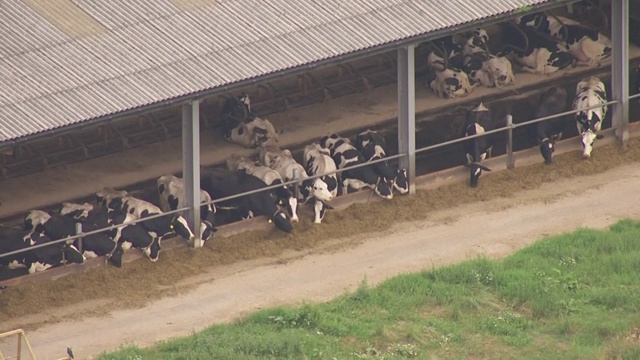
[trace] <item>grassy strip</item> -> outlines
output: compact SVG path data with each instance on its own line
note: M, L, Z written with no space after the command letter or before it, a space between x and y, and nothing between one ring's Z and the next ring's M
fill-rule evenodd
M636 279L640 269L640 221L623 220L604 231L584 229L548 238L499 261L482 258L447 267L395 277L373 288L363 283L356 292L344 295L328 303L290 308L281 307L263 310L230 325L216 325L192 336L165 342L148 349L128 347L114 353L102 354L99 359L390 359L426 358L439 359L640 359L640 285Z

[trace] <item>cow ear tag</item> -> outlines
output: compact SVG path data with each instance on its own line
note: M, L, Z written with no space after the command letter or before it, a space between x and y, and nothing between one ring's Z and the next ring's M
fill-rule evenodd
M270 218L268 221L268 223L272 223L273 222Z
M282 205L283 205L283 201L281 200L279 200L279 204Z
M174 229L174 225L172 223L170 226L170 229Z

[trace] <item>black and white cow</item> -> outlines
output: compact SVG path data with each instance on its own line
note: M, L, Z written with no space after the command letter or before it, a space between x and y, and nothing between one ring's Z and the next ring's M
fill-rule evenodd
M157 184L157 189L159 196L161 210L166 212L180 208L184 208L186 205L184 183L182 179L170 174L158 177ZM205 190L200 190L200 195L201 203L206 203L201 206L200 215L202 221L200 227L200 238L204 242L210 239L213 233L218 230L214 227L215 221L215 214L217 210L214 204L209 202L213 201L211 197Z
M251 110L250 99L247 94L243 94L238 97L228 99L222 107L220 115L223 128L223 137L228 141L250 148L256 148L263 145L275 145L278 141L279 135L269 120L257 117Z
M53 240L58 240L70 237L76 235L76 223L81 224L81 231L85 233L101 229L98 226L74 219L72 217L55 214L48 214L40 210L32 210L25 216L25 230L30 231L41 229L41 232ZM122 265L122 253L118 251L117 244L104 232L84 236L82 239L82 254L87 258L94 258L100 256L105 256L110 262L119 267ZM79 248L79 240L76 239L71 242L77 248ZM33 228L31 226L36 223L40 223L37 227Z
M279 149L277 146L261 147L259 157L261 162L266 166L277 171L285 182L296 179L296 172L302 182L300 189L300 199L302 204L306 203L311 199L316 199L323 202L330 202L334 197L328 189L328 184L319 178L310 179L303 165L299 164L293 157L289 149Z
M103 207L107 207L107 203L114 198L119 198L129 196L128 192L124 190L116 190L105 186L102 190L96 193L96 203Z
M12 269L24 267L31 273L42 271L63 263L65 260L74 263L83 263L85 258L75 247L74 245L64 242L29 250L18 254L0 257L0 265ZM51 239L47 236L41 233L23 230L0 227L0 254L26 249L38 245L50 243Z
M496 56L490 53L487 42L489 38L487 32L483 29L477 27L468 37L463 49L464 59L464 64L462 69L468 74L470 80L473 84L477 83L487 87L502 87L513 83L515 79L511 63L505 56Z
M491 156L492 145L485 135L465 142L464 146L467 158L467 162L466 166L470 168L470 187L477 187L479 179L482 173L482 170L491 171L491 169L481 164L482 161ZM463 127L463 132L462 136L466 137L479 134L483 134L485 130L481 124L493 124L493 116L490 110L481 102L467 114L467 117Z
M516 59L522 66L522 70L526 72L540 74L551 74L563 69L571 67L574 62L574 58L568 50L566 44L562 44L550 36L539 31L532 27L521 24L508 23L502 27L502 40L504 44L504 48L500 53L505 56L508 53L513 53Z
M367 129L356 136L356 147L361 153L367 162L384 158L387 156L387 146L383 135L376 131ZM406 169L400 169L396 166L384 161L373 165L373 169L382 180L388 183L390 188L398 190L401 194L405 194L409 192L409 186Z
M360 168L346 170L339 174L339 178L342 184L342 194L347 194L349 186L357 191L365 187L372 188L377 195L386 199L393 199L393 194L392 189L386 181L381 181L381 177L377 175L372 166L358 167ZM338 169L343 169L349 166L353 166L367 163L363 155L353 146L348 138L343 138L336 134L332 133L321 138L320 143L322 147L330 150L333 159Z
M263 181L269 186L284 183L280 174L275 170L254 161L246 157L235 154L231 154L226 160L227 170L234 172L239 171L243 171L250 175L257 177ZM291 221L298 222L299 218L297 214L298 200L294 195L290 188L284 186L272 190L271 192L278 206L285 208L290 216Z
M157 244L160 245L160 240L164 237L176 235L188 241L193 241L194 235L190 229L185 218L177 214L173 214L168 216L163 216L143 221L140 224L154 235L154 238L158 238ZM128 213L132 215L137 219L143 219L155 215L164 213L160 208L146 201L129 196L124 197L113 197L108 200L106 204L107 208Z
M128 213L100 207L95 207L89 203L79 204L70 203L64 202L60 214L92 225L98 228L104 228L117 225L128 224L105 232L118 246L116 252L121 253L132 247L140 250L153 262L157 261L160 248L158 241L153 233L148 230L140 223L130 224L138 218Z
M305 147L303 155L303 165L308 175L312 176L329 173L337 170L336 164L330 155L330 150L323 148L316 142ZM337 174L334 173L318 177L327 185L327 189L334 199L338 194L338 183ZM319 200L316 197L314 205L314 223L319 224L321 223L327 210L334 208L324 202Z
M576 91L572 106L573 110L585 109L589 107L603 105L593 109L581 111L576 114L576 124L579 135L580 134L583 150L583 158L590 158L595 139L599 139L603 136L596 133L601 130L602 123L608 111L608 106L604 105L607 101L607 96L605 86L603 82L598 78L593 76L584 79L577 84Z
M254 176L249 175L243 171L231 172L225 169L213 169L201 173L201 188L206 191L213 197L219 199L263 188L267 186L262 180ZM269 192L263 191L224 201L218 204L219 211L228 208L238 209L242 213L244 218L248 218L259 215L265 215L269 220L269 222L273 222L278 229L288 233L292 232L293 228L285 212L277 207Z
M555 142L560 140L568 122L568 118L564 116L536 123L534 127L535 131L534 135L537 141L542 156L544 160L545 164L552 164L552 155L555 149ZM543 93L537 105L537 110L535 113L535 118L540 118L564 112L568 110L568 95L565 89L554 86Z
M517 20L522 24L532 27L561 41L567 45L569 51L577 61L577 65L594 66L598 66L612 55L612 47L610 39L594 28L583 25L576 21L562 16L552 16L541 13L537 13L524 16Z
M473 88L466 73L462 70L463 64L462 48L458 44L454 42L452 36L448 36L434 41L428 44L431 49L427 59L428 65L428 69L425 80L426 86L432 89L437 96L444 98L452 98L463 97L472 92Z

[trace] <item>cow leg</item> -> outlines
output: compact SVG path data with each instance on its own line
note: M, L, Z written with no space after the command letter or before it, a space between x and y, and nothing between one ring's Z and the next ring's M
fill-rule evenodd
M320 224L324 215L324 210L323 212L324 205L322 202L316 199L315 201L314 208L314 223L316 224Z
M342 195L347 195L348 193L349 183L349 179L345 179L343 180L342 189Z

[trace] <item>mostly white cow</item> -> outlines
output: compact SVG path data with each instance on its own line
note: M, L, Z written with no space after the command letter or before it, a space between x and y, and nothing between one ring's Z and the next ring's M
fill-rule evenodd
M288 233L292 232L293 228L285 212L277 207L270 194L266 190L232 199L226 200L218 204L218 211L229 209L237 209L242 215L246 219L259 215L263 215L267 217L270 223L273 222L278 229ZM212 169L201 174L201 188L207 192L213 197L219 199L247 192L264 188L268 185L263 181L242 171L232 172L225 169Z
M552 155L555 149L555 142L560 140L568 122L567 116L563 116L536 123L532 128L536 130L534 135L539 145L540 152L544 160L545 164L552 164ZM556 86L549 89L542 95L538 103L534 118L540 118L564 112L568 110L568 95L566 90Z
M565 17L548 15L541 13L536 13L521 17L518 21L523 24L532 27L561 41L567 45L569 51L577 61L577 65L594 66L598 66L612 55L612 47L610 39L594 28L583 25L576 21Z
M365 166L354 169L343 170L339 175L340 182L342 183L342 194L347 194L349 186L355 190L359 190L365 187L372 188L377 195L385 199L392 199L393 195L392 190L387 182L381 180L374 170L372 166ZM341 138L338 134L332 133L321 138L320 143L322 147L330 150L333 159L338 169L344 169L349 166L353 166L367 163L362 154L353 146L348 138Z
M177 177L173 175L169 174L158 178L156 183L159 196L160 208L162 211L166 212L186 207L186 197L183 179ZM210 239L216 230L214 226L216 209L215 205L211 203L212 199L210 195L205 190L200 190L200 195L201 203L205 203L200 207L200 217L202 221L200 225L200 239L204 242Z
M0 265L10 269L27 268L29 273L33 273L46 270L59 264L63 264L65 260L74 263L83 263L85 258L77 249L73 244L63 243L53 244L12 255L0 257ZM52 241L48 236L37 232L0 227L0 254L21 250L28 249L34 246L50 243Z
M379 132L367 129L356 136L356 147L363 157L368 162L384 158L387 156L387 146L383 135ZM387 182L390 188L398 190L401 194L405 194L409 192L409 186L406 169L399 169L397 166L389 164L386 160L372 165L376 173L383 181Z
M303 165L308 175L312 176L329 173L337 170L336 164L330 155L330 151L321 147L318 143L313 143L305 147L303 157ZM338 194L338 181L336 172L331 174L322 176L318 178L326 183L328 191L334 199ZM319 224L321 223L327 210L332 208L332 207L316 198L314 206L314 223Z
M585 109L595 106L600 106L595 108L581 111L576 114L576 124L579 135L580 134L583 150L582 158L590 158L595 139L601 139L602 135L597 134L601 129L603 121L607 113L608 107L604 105L607 101L607 96L604 83L598 78L593 76L584 79L577 84L572 108L575 110Z
M269 120L260 118L254 115L250 106L250 99L248 95L243 94L237 98L231 98L226 101L221 111L220 115L223 128L223 137L228 141L239 144L248 148L256 148L263 145L272 145L278 142L279 135L272 124Z
M282 178L286 182L296 179L301 180L299 199L303 205L312 199L316 199L322 202L330 202L334 197L329 190L328 184L319 178L310 179L304 167L295 160L288 149L280 149L274 146L262 147L260 150L260 161L266 166L278 172Z
M470 168L470 187L477 187L479 179L482 173L482 170L491 171L491 169L481 164L482 161L491 156L492 145L488 140L486 136L482 136L464 142L464 146L467 158L467 162L466 166ZM462 136L466 137L484 133L486 129L480 124L493 124L493 117L491 112L482 102L468 113L463 128L463 132Z
M513 53L516 59L522 66L522 70L526 72L540 74L551 74L563 69L571 67L574 61L574 57L569 52L566 46L561 44L556 40L548 35L541 32L532 27L521 24L506 23L502 29L502 40L504 44L503 50L499 53L505 55L509 53Z
M277 171L249 159L249 158L235 154L231 154L226 160L227 169L232 172L239 171L243 171L262 180L268 186L285 183ZM287 186L282 186L271 191L278 205L286 209L290 217L292 222L298 222L299 220L297 213L298 204L298 200Z
M513 83L515 79L511 63L505 56L496 56L490 53L487 42L489 38L487 32L483 29L478 28L471 32L463 48L464 60L463 70L467 73L472 84L480 84L487 87L502 87Z

